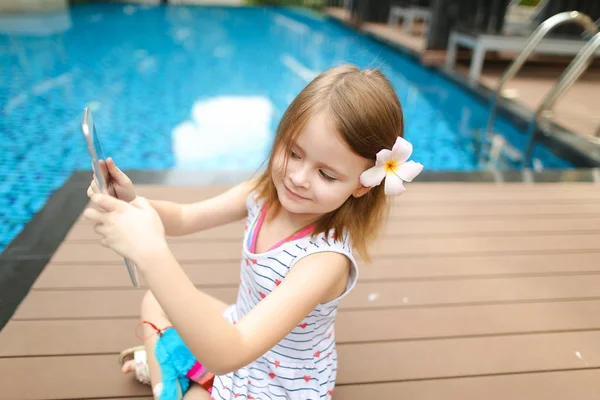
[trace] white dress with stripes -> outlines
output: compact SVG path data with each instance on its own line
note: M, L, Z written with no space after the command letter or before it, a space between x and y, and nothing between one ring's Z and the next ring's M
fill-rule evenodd
M326 242L326 234L320 234L315 237L308 236L285 243L276 248L261 254L254 254L249 252L250 234L259 217L263 202L255 202L255 195L251 194L247 201L248 213L241 264L241 281L236 302L226 310L225 316L231 323L235 323L247 313L281 283L295 263L305 256L324 251L341 253L351 260L352 267L346 290L343 294L333 301L318 306L292 331L282 340L258 359L246 366L226 375L215 376L212 392L212 399L257 399L265 400L288 399L293 400L330 399L335 385L337 366L334 324L339 302L355 286L358 275L358 269L347 237L335 240L330 237Z

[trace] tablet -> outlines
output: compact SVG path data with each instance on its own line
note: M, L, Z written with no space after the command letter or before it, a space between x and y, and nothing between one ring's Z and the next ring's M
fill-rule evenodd
M100 167L100 160L105 160L103 150L97 134L90 109L87 106L84 111L81 129L85 139L92 162L92 166L95 174L95 180L102 193L108 193L108 185L109 183L104 176ZM137 288L139 287L139 280L136 267L132 261L125 259L125 263L133 286Z

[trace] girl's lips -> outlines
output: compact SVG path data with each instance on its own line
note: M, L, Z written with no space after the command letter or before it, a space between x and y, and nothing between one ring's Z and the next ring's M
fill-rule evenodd
M294 198L302 200L310 200L307 198L297 194L288 188L287 185L284 184L284 186L289 195Z

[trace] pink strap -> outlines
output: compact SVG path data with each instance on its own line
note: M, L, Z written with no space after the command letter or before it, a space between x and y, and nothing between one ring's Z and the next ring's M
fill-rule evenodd
M293 235L286 239L283 239L278 242L274 245L267 251L269 251L278 247L284 243L302 238L302 237L306 236L311 233L314 227L313 226L309 226L300 232L294 235Z
M257 237L260 230L263 224L266 214L267 208L265 203L262 209L256 224L253 230L252 234L252 238L250 246L250 252L255 253ZM314 228L312 225L295 234L281 240L267 250L270 251L278 247L287 242L299 239L306 236L312 232Z
M263 223L266 216L266 205L264 205L262 209L256 224L253 229L250 250L251 253L255 253L256 243L258 233Z

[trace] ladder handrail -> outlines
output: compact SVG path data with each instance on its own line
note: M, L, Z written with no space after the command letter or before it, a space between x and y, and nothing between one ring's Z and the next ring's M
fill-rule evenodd
M575 11L567 11L555 15L547 19L537 27L530 36L523 49L509 67L500 79L491 103L490 112L486 129L486 135L492 134L497 105L502 89L506 83L514 77L532 52L542 39L554 28L568 22L578 23L591 35L595 35L598 31L598 26L594 24L591 18L585 14Z
M585 71L591 63L597 49L600 48L600 33L596 33L584 46L562 74L559 80L546 96L541 104L536 111L532 120L529 125L528 136L529 136L527 146L524 152L523 162L523 166L528 167L531 163L536 136L537 127L552 108L560 96L570 89L573 84Z

